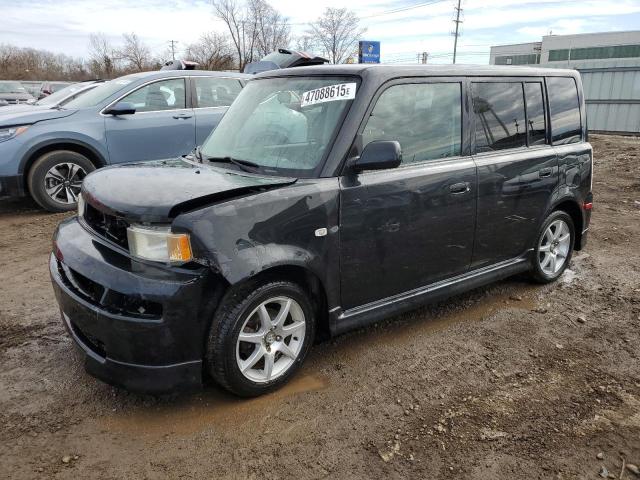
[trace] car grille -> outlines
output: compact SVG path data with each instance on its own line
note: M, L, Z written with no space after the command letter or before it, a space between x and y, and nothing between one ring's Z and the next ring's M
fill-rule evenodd
M90 204L85 203L85 209L83 217L86 223L97 233L107 239L128 250L127 228L129 225L125 220L119 217L101 212Z
M66 286L76 294L88 302L110 313L145 319L161 319L163 310L162 304L150 301L136 295L127 295L105 287L63 264L57 259L58 273Z

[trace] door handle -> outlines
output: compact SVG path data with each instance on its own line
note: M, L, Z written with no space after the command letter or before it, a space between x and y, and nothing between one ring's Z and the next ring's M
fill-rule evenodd
M470 186L469 182L460 182L462 183L458 183L450 185L449 188L451 194L457 195L466 193L470 191Z
M180 113L182 114L177 114L173 115L173 118L176 119L188 119L192 117L192 115L190 114Z
M550 177L552 174L552 168L544 168L540 170L539 171L539 177L542 178Z

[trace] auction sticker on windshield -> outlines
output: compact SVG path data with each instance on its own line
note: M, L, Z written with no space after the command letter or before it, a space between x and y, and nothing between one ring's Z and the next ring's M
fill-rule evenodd
M332 85L319 88L304 92L302 95L301 107L303 107L333 101L354 99L356 92L356 82L348 83Z

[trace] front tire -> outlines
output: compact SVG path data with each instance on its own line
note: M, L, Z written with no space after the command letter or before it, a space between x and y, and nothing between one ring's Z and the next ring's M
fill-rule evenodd
M85 176L96 168L87 157L76 152L65 150L59 150L47 153L37 159L31 168L28 175L28 187L32 197L41 207L51 212L61 212L73 210L77 205L77 198L80 193L81 185Z
M531 277L536 281L540 283L549 283L558 279L569 265L573 251L575 239L575 228L571 218L565 211L554 211L549 216L544 223L537 238L532 263Z
M208 338L206 360L209 373L219 385L237 395L244 397L257 396L277 389L291 378L303 362L313 342L315 333L315 313L306 291L296 284L288 281L272 280L264 282L251 282L231 289L224 297L215 314Z

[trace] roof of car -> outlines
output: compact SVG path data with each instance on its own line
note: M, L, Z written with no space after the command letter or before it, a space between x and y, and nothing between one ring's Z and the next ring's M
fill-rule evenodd
M245 74L237 72L216 71L196 70L158 70L154 71L142 72L131 75L133 77L149 79L147 78L161 78L180 77L189 76L228 77L242 79L250 79L254 77L253 75Z
M371 76L383 81L393 78L402 77L427 76L491 76L495 75L506 76L575 76L579 75L577 71L568 69L545 68L537 67L481 65L404 65L364 64L345 64L343 65L332 65L304 66L265 72L252 76L258 78L284 76L329 75L348 75Z

